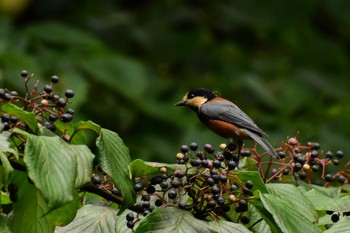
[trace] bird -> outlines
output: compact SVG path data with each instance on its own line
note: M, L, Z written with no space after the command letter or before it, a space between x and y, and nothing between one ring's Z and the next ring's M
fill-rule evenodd
M274 157L279 158L278 154L272 146L263 136L267 136L267 134L255 124L253 120L236 105L232 102L228 100L218 96L215 92L205 88L197 88L186 93L182 100L176 103L175 106L187 106L195 112L200 120L202 122L212 131L221 136L228 139L238 147L238 151L239 155L243 144L243 140L247 139L251 139L258 143L264 150Z

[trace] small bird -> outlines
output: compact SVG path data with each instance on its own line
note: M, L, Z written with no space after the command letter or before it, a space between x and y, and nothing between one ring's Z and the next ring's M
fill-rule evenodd
M198 88L190 91L183 97L183 100L175 104L175 106L187 106L197 113L198 118L210 129L219 135L230 140L237 145L239 154L242 147L244 139L252 139L262 146L268 153L277 158L280 158L269 142L262 137L262 136L267 134L257 126L252 119L233 103L228 100L217 96L214 92L204 88Z

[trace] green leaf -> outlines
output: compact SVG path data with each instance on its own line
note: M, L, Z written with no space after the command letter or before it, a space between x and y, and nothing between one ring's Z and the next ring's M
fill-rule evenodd
M231 232L238 233L252 233L247 228L240 224L226 221L222 221L216 222L212 221L208 223L212 226L213 229L217 228L217 230L213 232L228 233L233 233Z
M71 148L68 143L67 143L57 136L56 137L40 136L30 135L27 140L25 151L24 160L28 170L28 174L31 180L35 183L36 187L40 190L47 201L50 208L59 206L73 199L73 191L75 187L75 182L77 175L77 164L75 156L72 152Z
M165 208L158 208L141 220L141 221L135 232L136 233L166 232L177 233L202 233L219 232L218 227L215 229L205 221L200 220L194 217L190 212L186 211L173 207L169 207Z
M314 189L311 190L305 193L305 195L317 210L329 210L339 212L346 212L350 211L350 196L344 196L340 198L331 198L324 193Z
M106 129L102 128L99 136L96 142L97 148L97 158L103 171L105 171L113 180L116 184L118 188L122 193L123 198L122 209L124 209L132 205L135 201L135 194L133 188L133 183L131 179L129 179L129 173L128 166L131 161L128 148L124 144L122 140L117 133Z
M102 206L90 205L86 205L79 209L77 214L75 218L71 223L66 226L56 229L55 233L85 233L89 232L100 233L112 233L119 232L116 228L116 220L119 218L117 214L118 212L116 209L108 207Z
M10 173L14 170L9 161L7 157L4 153L0 152L0 158L2 165L1 169L2 168L0 172L1 172L1 180L2 184L6 184L9 177Z
M48 213L45 217L51 221L56 226L61 226L70 223L75 217L79 208L80 200L79 194L76 190L74 193L74 198L73 200L68 202L56 209Z
M31 112L28 112L22 109L11 103L7 102L1 105L1 111L4 112L5 112L13 116L16 116L19 120L24 122L33 132L36 132L38 128L35 114Z
M0 233L11 233L7 225L7 216L5 214L1 213L0 216Z
M146 162L140 159L135 160L129 164L130 176L131 177L139 177L158 174L162 173L158 170L162 167L166 167L168 171L168 173L171 173L176 170L185 170L186 166L185 165L177 164L171 164L152 162Z
M350 219L347 217L342 217L337 223L333 224L334 225L323 233L333 233L350 232Z
M265 184L262 180L260 175L259 172L255 171L233 171L232 174L237 176L242 182L243 184L247 181L250 180L252 181L254 185L253 189L252 189L255 196L257 196L259 191L263 193L267 193L266 185Z
M90 181L93 170L93 161L95 157L95 156L86 145L69 145L69 149L71 149L73 154L76 156L76 163L77 167L76 169L77 173L75 181L75 187L78 188L82 186Z
M74 131L84 130L89 129L87 130L91 130L97 133L98 134L100 134L101 128L99 125L91 121L81 121L77 123L74 126Z
M321 232L311 221L306 218L297 210L289 204L288 199L282 199L278 197L274 196L270 194L262 194L261 192L260 197L264 206L272 215L274 219L282 231L283 232L304 232L313 233L313 232L317 233Z
M280 230L271 213L264 207L262 202L259 200L254 200L254 199L248 202L252 205L253 205L259 214L263 219L268 226L271 232L278 233L280 232ZM258 232L260 232L259 230Z
M302 215L312 222L316 222L318 217L317 212L313 205L309 200L296 186L289 184L266 184L267 188L270 194L271 194L279 198L286 200L288 200L289 205L297 211Z
M43 196L39 190L33 185L28 182L27 174L23 172L14 171L11 176L10 182L16 185L18 190L17 195L17 200L13 204L13 209L9 215L8 221L9 227L13 233L20 233L24 232L29 233L49 233L54 231L54 225L52 221L48 219L45 215L49 210L49 208Z

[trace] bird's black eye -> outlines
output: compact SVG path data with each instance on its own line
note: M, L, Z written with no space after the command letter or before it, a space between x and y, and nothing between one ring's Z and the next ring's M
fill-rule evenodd
M188 99L191 99L195 97L195 94L194 93L190 93L187 95Z

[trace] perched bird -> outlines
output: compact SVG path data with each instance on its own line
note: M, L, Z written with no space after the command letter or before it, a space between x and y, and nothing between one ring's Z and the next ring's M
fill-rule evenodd
M222 137L230 139L230 141L237 145L239 154L243 143L243 139L252 139L262 146L268 153L275 157L280 158L269 142L262 137L266 133L255 124L251 118L247 115L233 103L228 100L217 96L214 92L204 88L197 88L187 93L183 98L183 100L175 104L177 106L186 106L194 110L201 121L210 129Z

